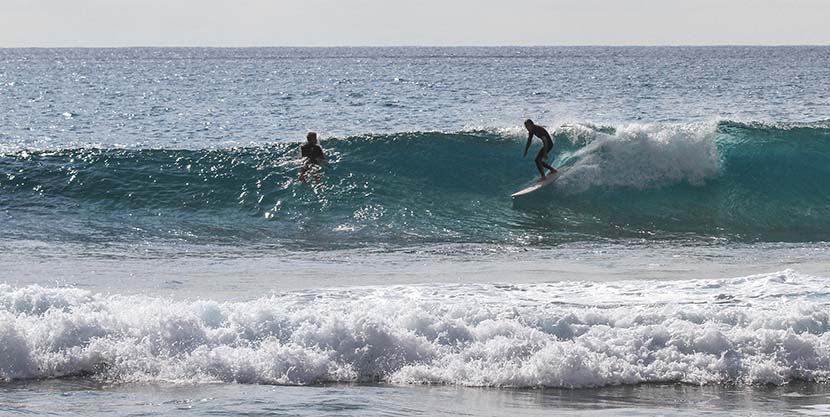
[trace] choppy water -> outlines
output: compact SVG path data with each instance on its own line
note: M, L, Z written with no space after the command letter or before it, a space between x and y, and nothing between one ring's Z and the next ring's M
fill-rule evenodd
M85 404L102 395L113 407L101 413L183 412L207 403L229 414L257 412L245 392L296 398L338 414L417 413L535 414L558 408L574 413L685 414L715 396L714 414L822 412L828 403L825 385L830 374L828 299L830 215L830 47L614 48L216 49L0 49L0 166L0 328L0 410L24 414L40 393L66 392L74 400L46 400L41 405L61 415L64 404ZM564 173L553 187L515 202L508 196L537 175L531 158L521 159L524 139L521 123L527 116L548 127L555 138L554 162ZM319 130L330 159L309 182L299 181L298 143L307 130ZM303 403L263 399L261 410L291 414L305 412ZM439 403L453 397L462 408L436 408L415 398L422 395ZM662 394L682 405L665 407L643 399ZM384 395L402 399L393 406L376 398Z

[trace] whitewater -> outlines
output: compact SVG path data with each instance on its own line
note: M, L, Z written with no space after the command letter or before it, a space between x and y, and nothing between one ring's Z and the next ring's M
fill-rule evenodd
M559 412L577 415L824 415L830 408L830 242L830 71L830 47L563 47L559 48L322 48L0 49L0 159L0 414L105 415L182 414L383 415L539 415ZM524 199L509 197L538 174L531 157L521 158L527 134L520 125L528 116L550 130L555 143L550 162L563 172L555 184ZM304 182L298 146L309 130L318 131L329 161Z
M46 378L91 375L119 382L160 381L306 385L325 382L379 382L508 387L583 387L654 382L679 382L699 385L731 383L754 384L782 384L794 381L825 382L830 374L830 318L825 308L829 294L820 278L789 271L725 280L681 281L654 285L646 292L641 281L621 281L610 283L577 282L527 285L434 285L316 290L277 294L245 302L200 301L171 303L159 298L97 294L82 290L32 286L21 288L3 287L1 330L4 340L2 376L7 379Z

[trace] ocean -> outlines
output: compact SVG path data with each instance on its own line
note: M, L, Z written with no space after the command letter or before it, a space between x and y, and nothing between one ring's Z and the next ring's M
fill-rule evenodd
M0 404L1 415L529 415L730 416L826 415L830 408L830 47L171 48L77 49L0 49ZM537 138L524 159L527 117L548 128L555 142L550 161L562 174L553 185L518 200L509 196L539 176L532 159L542 144ZM303 179L299 147L308 131L317 131L329 160Z

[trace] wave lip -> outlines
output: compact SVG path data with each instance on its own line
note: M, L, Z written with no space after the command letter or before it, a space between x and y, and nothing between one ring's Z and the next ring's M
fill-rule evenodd
M89 376L115 382L166 381L306 385L326 382L381 381L406 384L445 384L498 387L589 387L625 384L678 382L693 384L784 384L795 381L825 382L830 375L830 317L824 308L829 296L821 278L788 271L734 279L661 282L630 281L606 283L576 282L524 285L450 285L310 291L274 295L246 302L178 301L139 296L107 296L74 289L0 286L0 377L9 380Z

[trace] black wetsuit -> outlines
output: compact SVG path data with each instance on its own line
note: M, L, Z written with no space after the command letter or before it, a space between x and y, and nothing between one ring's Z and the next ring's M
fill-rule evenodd
M309 162L316 163L321 160L325 159L325 155L322 149L319 145L307 143L301 146L301 156L308 159Z
M547 130L539 126L534 126L534 130L531 134L539 138L543 141L543 149L545 153L549 153L553 148L553 142L551 137Z
M545 161L549 153L553 148L553 140L547 130L540 126L534 125L533 124L532 129L529 133L527 147L529 147L533 136L535 136L541 139L543 143L543 147L536 156L535 162L540 173L544 178L544 168L549 169L553 174L557 171Z

